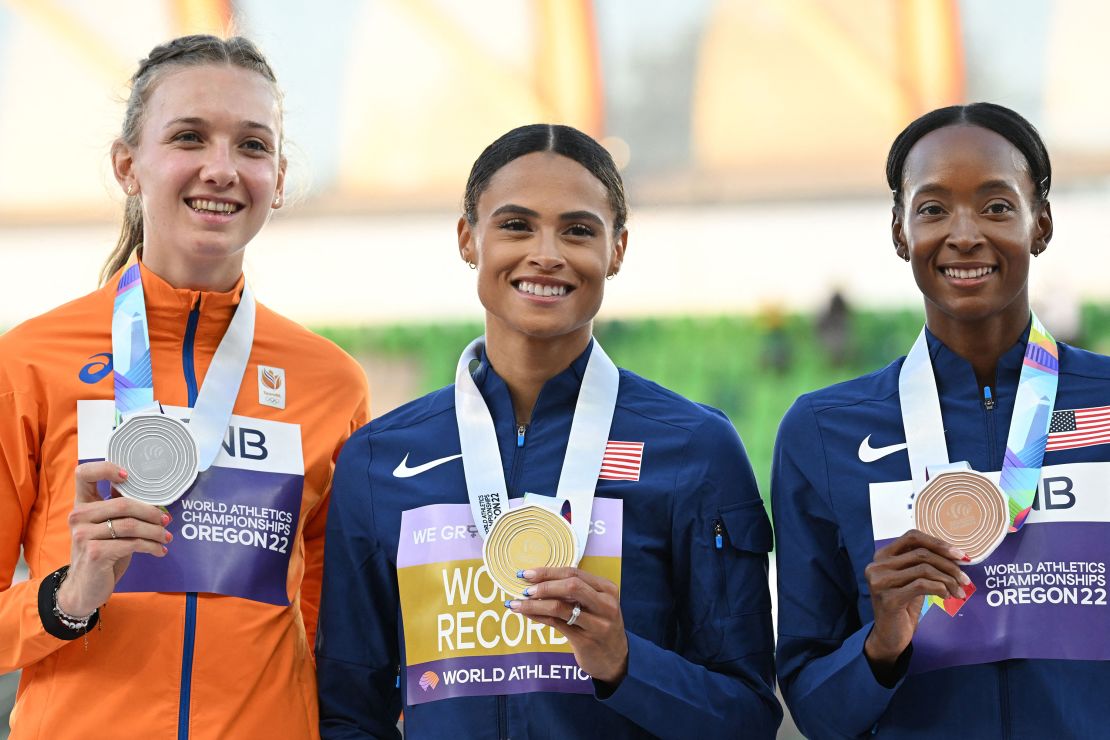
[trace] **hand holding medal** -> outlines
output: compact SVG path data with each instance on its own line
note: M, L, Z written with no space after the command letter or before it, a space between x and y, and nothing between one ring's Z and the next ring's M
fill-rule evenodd
M69 517L71 540L71 565L66 578L58 589L57 605L66 614L82 617L92 613L108 600L135 553L145 553L159 557L165 556L172 535L165 529L171 518L155 506L116 495L104 501L97 489L97 482L106 481L116 487L128 479L126 472L111 462L99 461L80 464L75 471L75 506Z
M542 624L555 628L570 642L579 666L593 678L615 687L627 672L628 644L619 602L619 590L612 581L575 568L535 568L522 571L521 577L530 584L524 592L524 598L507 602L506 607Z

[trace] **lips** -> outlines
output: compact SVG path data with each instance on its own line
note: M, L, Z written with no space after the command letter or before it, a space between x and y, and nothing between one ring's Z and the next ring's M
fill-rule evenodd
M528 295L543 298L557 298L565 296L574 290L574 286L564 282L549 278L533 278L513 281L514 286L518 292Z
M997 266L976 266L970 267L946 266L938 268L946 277L957 279L976 279L985 277L997 271Z
M229 215L237 212L243 208L242 205L232 201L224 200L217 200L201 198L188 198L184 202L197 213L206 214L212 214Z

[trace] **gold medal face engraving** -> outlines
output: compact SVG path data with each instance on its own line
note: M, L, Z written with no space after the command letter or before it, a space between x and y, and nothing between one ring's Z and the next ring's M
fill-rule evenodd
M196 479L199 455L197 444L183 421L160 414L140 414L127 418L109 437L106 459L118 465L128 472L127 480L114 486L123 496L157 506L165 506L175 501L185 493Z
M919 530L945 541L965 552L973 564L980 562L990 555L1006 535L1009 523L1006 497L999 487L987 477L974 471L959 471L938 474L917 494L914 504L915 525Z
M565 567L574 565L576 548L575 535L569 523L556 513L537 505L526 505L508 511L497 519L483 545L483 558L487 569L494 582L510 596L519 597L530 583L516 576L517 571L537 567Z

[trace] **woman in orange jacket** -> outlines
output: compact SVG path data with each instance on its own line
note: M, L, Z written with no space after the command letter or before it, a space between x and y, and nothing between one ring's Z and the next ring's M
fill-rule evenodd
M13 328L0 338L0 672L23 670L12 721L12 738L192 738L315 737L317 719L312 651L320 585L322 543L334 458L346 437L368 420L368 393L361 369L339 349L255 302L242 274L243 250L282 202L286 163L282 150L282 102L272 70L257 48L245 39L189 36L156 47L135 72L121 136L112 147L113 172L127 197L124 228L99 290ZM11 585L21 549L30 569L30 580ZM155 432L124 433L154 423Z

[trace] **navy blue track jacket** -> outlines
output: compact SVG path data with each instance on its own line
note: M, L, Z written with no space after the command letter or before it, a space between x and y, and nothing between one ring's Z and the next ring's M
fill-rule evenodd
M812 738L879 737L914 738L1089 738L1110 736L1110 664L1104 662L1014 659L903 676L894 688L886 688L875 679L862 649L874 622L864 570L875 554L868 485L911 478L897 386L903 357L881 371L800 397L787 413L780 427L774 459L772 497L777 546L779 608L777 670L786 702L800 729ZM929 333L928 343L937 382L950 460L968 460L976 471L1000 471L1025 347L1024 337L999 360L993 410L987 406L970 365ZM1060 371L1057 410L1110 406L1110 358L1060 344ZM1110 445L1100 445L1046 452L1044 466L1110 461Z
M415 477L396 478L392 472L408 454L410 465L460 454L452 386L433 392L374 421L353 436L339 457L329 517L322 606L317 653L323 738L397 737L397 714L404 708L406 738L506 738L773 737L782 715L773 693L773 641L766 573L771 531L747 457L735 429L723 414L690 401L622 369L610 439L644 441L640 480L599 480L595 496L624 499L621 604L629 646L628 673L611 696L541 692L497 696L454 698L409 706L405 700L403 637L397 585L396 558L401 512L428 504L468 502L461 460L449 461ZM589 354L589 348L568 369L544 384L521 446L507 386L484 360L474 375L495 423L510 498L553 489L563 461L576 399Z

